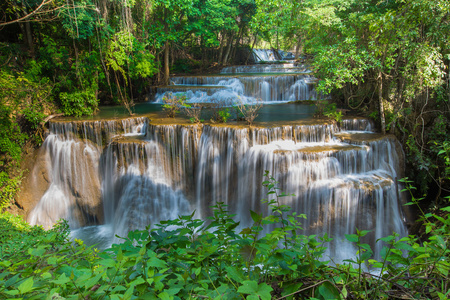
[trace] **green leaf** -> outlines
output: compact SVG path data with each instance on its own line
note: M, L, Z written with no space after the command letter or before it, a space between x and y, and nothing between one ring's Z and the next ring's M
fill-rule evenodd
M148 262L148 266L150 266L160 268L164 268L168 265L164 261L156 257L151 257Z
M346 239L351 242L358 242L359 240L359 239L358 235L354 234L345 234Z
M123 253L121 248L119 248L119 249L116 256L117 260L117 261L121 261L123 258Z
M239 293L250 294L251 294L255 293L258 289L258 283L255 281L244 281L242 286L239 287L238 290Z
M114 267L115 265L115 261L112 259L105 259L98 262L98 263L104 266L109 267Z
M32 289L33 285L34 282L33 277L31 277L27 279L18 286L18 288L21 294L25 294L26 293Z
M173 296L171 296L165 291L161 292L159 295L158 293L158 298L162 299L163 300L172 300L173 298Z
M330 282L327 281L320 285L318 289L318 294L324 298L322 299L340 299L340 293L335 286L330 283Z
M259 296L262 300L270 300L271 298L271 291L273 290L270 286L265 283L258 284L256 281L244 281L242 286L239 287L238 290L239 293L247 294L251 295L246 298L251 300L251 296L253 296L252 298L256 297L254 296ZM258 297L254 298L258 300Z
M132 286L128 288L126 292L124 293L123 300L130 300L132 298L134 289L134 288L133 284Z
M57 285L62 285L70 281L70 280L66 275L64 272L62 275L60 275L57 279L50 281L53 283Z
M43 246L41 246L37 249L28 249L28 253L33 256L42 256L45 252L45 248L44 250Z
M255 223L256 223L260 222L262 218L262 214L259 214L255 212L252 210L250 210L251 217Z
M97 275L93 277L92 277L86 281L84 285L86 288L90 288L96 284L100 279L102 276L102 274L99 274Z
M240 269L236 268L237 267L228 266L227 268L226 266L227 275L229 278L234 280L237 282L243 282L245 279L245 277Z
M3 293L13 296L18 295L19 293L19 291L17 290L6 290L8 291L3 291Z
M397 243L395 245L396 250L397 249L406 250L410 251L414 251L414 248L408 244L401 242Z

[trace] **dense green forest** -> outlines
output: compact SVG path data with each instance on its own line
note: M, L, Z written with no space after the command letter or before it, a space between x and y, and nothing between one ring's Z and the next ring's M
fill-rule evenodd
M306 57L318 80L317 90L330 95L338 107L371 117L376 121L381 132L395 134L402 144L406 155L407 176L411 181L408 185L422 221L425 243L412 236L397 242L393 236L384 238L387 245L383 261L369 261L371 252L361 241L364 232L346 237L359 248L356 268L351 266L331 267L319 259L324 251L322 239L287 234L301 227L295 215L285 221L276 203L269 203L273 209L273 218L252 215L255 225L240 236L234 231L235 225L222 206L217 206L212 232L199 230L204 222L187 217L170 222L180 225L180 229L153 231L151 241L147 231L131 233L125 243L99 256L80 242L77 246L66 242L67 229L62 223L48 233L28 226L8 215L1 218L0 297L40 299L44 293L51 299L77 298L113 299L150 298L172 299L229 298L261 299L299 297L363 299L367 298L448 299L449 216L447 207L450 193L450 2L446 0L90 0L4 0L0 4L0 207L2 211L13 204L22 179L21 163L26 152L42 144L45 123L55 115L78 116L95 114L99 105L122 104L132 113L134 102L147 101L152 87L168 84L170 74L212 72L225 65L248 63L252 47L290 50L297 56ZM269 237L259 237L260 227L270 222L284 224ZM387 271L378 277L364 273L365 263ZM280 240L286 244L282 250L276 247Z

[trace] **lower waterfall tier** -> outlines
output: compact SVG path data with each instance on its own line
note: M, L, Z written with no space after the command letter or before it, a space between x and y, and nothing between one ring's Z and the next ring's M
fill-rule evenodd
M146 117L125 120L89 122L67 122L53 123L40 153L40 168L33 170L36 186L40 181L44 188L35 189L39 201L29 215L30 223L50 226L61 218L67 219L72 229L98 236L97 241L104 239L107 245L117 241L113 235L125 236L129 230L143 229L160 221L195 212L197 218L206 218L212 214L211 206L220 201L228 205L230 213L235 214L242 228L252 225L250 210L268 215L271 210L260 201L268 196L262 184L266 170L278 180L280 191L295 195L281 198L282 203L290 206L296 212L308 216L303 222L305 234L328 234L335 238L329 248L329 255L338 260L348 257L343 235L360 230L372 230L366 241L374 246L376 240L395 231L402 236L407 234L401 206L400 191L397 181L402 172L400 164L402 152L393 136L383 136L364 130L371 129L370 122L363 119L353 119L342 122L342 129L332 124L293 125L268 128L240 128L200 125L151 125Z

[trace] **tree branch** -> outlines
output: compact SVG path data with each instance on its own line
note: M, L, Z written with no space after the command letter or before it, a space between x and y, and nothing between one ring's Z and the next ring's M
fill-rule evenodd
M10 21L8 22L0 23L0 27L2 26L6 26L12 24L24 21L28 19L39 12L43 7L51 3L53 1L51 0L43 0L42 2L36 9L24 16L15 20Z

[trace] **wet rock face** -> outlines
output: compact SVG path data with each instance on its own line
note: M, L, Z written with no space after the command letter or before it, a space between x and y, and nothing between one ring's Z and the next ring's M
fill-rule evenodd
M24 182L18 203L26 212L28 221L32 224L37 224L50 227L62 218L68 220L71 228L76 228L96 224L102 224L104 220L100 172L99 165L103 149L116 134L124 135L136 133L145 134L148 118L137 117L116 120L94 121L75 121L55 122L51 123L49 132L43 145L34 158L34 163L29 166L30 172Z
M77 218L80 226L102 223L103 221L103 209L101 197L101 189L98 171L98 165L99 155L94 144L88 143L84 145L80 145L80 149L74 150L74 157L71 168L71 175L65 184L68 188L66 192L75 204L74 207L79 211L78 213L79 217Z
M48 167L50 164L48 155L46 155L45 149L41 148L33 153L30 158L29 156L24 163L26 170L25 178L23 179L21 188L16 200L17 205L24 210L27 215L37 204L50 185L50 177L48 171Z
M50 227L61 218L68 219L71 226L75 227L88 225L103 221L103 210L101 199L100 181L98 175L98 149L91 141L65 141L54 135L49 135L39 153L36 157L34 166L28 177L21 196L21 204L28 213L28 221L32 224L38 224Z

